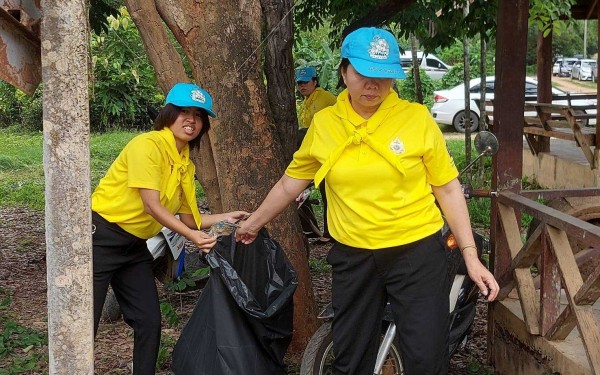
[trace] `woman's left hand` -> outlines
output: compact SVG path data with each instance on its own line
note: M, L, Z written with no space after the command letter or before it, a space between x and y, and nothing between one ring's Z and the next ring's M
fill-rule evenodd
M499 286L493 274L483 265L476 255L475 257L465 257L465 262L469 276L477 285L484 296L486 296L488 302L494 301L499 291Z

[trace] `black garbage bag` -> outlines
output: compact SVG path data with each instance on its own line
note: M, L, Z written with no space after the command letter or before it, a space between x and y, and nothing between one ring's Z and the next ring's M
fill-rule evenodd
M293 312L293 294L297 286L297 275L280 245L270 237L264 228L251 245L237 244L233 235L220 237L214 249L206 257L212 269L211 276L199 299L192 315L183 330L173 351L172 368L176 375L219 375L223 374L245 375L272 375L287 374L283 359L292 336Z

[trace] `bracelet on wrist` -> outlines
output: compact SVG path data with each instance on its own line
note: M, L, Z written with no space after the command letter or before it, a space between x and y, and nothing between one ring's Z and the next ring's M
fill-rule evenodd
M476 251L477 249L476 245L467 245L460 248L461 254L465 249L470 248L474 248Z

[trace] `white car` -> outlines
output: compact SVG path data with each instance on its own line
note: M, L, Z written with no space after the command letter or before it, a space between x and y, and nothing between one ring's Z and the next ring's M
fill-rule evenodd
M457 132L465 133L465 122L464 83L450 89L437 91L434 92L434 103L431 112L436 121L441 124L453 125ZM480 78L475 78L470 81L470 89L471 131L477 131L480 112L476 101L480 99L481 82ZM525 95L529 97L537 95L537 81L526 76L525 85ZM494 98L494 92L495 76L486 77L486 100L490 100ZM571 105L591 105L596 106L596 100L592 99L571 99ZM556 96L567 96L567 92L552 87L552 94ZM553 104L568 104L568 100L555 100ZM589 110L588 113L595 113L595 110ZM595 123L593 119L590 123Z
M571 70L571 79L588 80L592 80L593 73L593 69L597 64L596 60L590 59L582 59L574 63Z
M559 76L561 73L561 64L559 62L555 62L557 63L554 63L552 71L554 77L555 76Z
M452 67L444 62L439 58L433 54L429 54L425 55L422 51L417 51L417 59L420 66L425 72L432 80L438 80L442 78ZM405 52L401 56L401 64L405 72L413 66L412 56L412 52L410 50Z

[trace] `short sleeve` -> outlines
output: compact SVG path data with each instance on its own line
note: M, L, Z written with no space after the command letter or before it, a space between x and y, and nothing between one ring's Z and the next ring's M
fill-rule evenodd
M284 173L288 176L297 179L308 180L312 180L322 164L311 155L311 151L315 137L316 128L314 121L308 129L307 133L299 149L294 153L292 162L291 162Z
M162 171L161 170L163 163L163 156L157 144L153 140L146 138L139 138L133 140L127 148L125 155L128 167L128 187L133 188L142 188L156 190L160 191Z
M425 153L423 158L426 169L427 178L427 182L434 186L441 186L451 181L458 176L458 171L450 154L447 148L446 142L438 125L428 112L425 115L425 131L424 135L425 139Z

